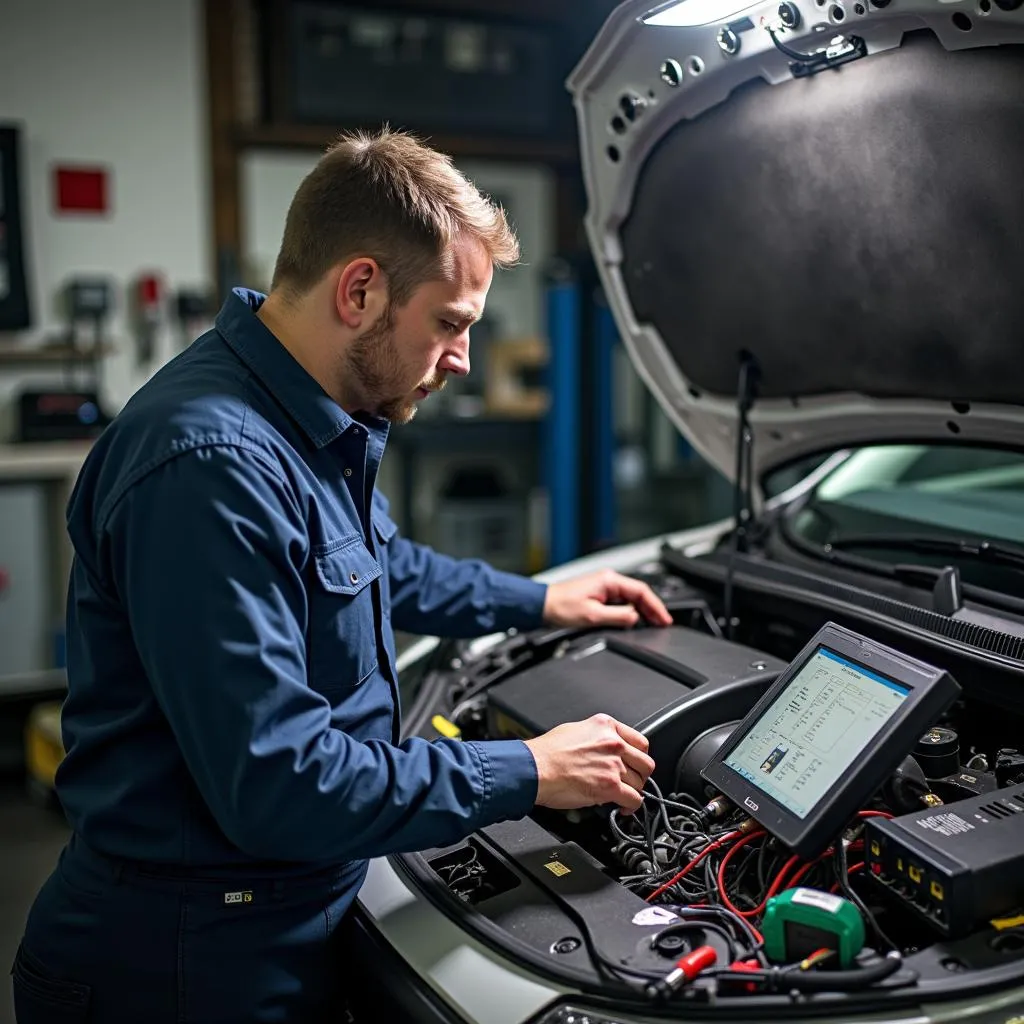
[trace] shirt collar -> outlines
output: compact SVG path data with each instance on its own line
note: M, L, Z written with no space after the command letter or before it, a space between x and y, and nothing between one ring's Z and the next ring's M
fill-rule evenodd
M357 421L337 404L295 359L287 349L255 314L267 297L264 293L244 288L234 288L217 316L216 328L228 344L304 431L316 447L321 449L353 427ZM375 418L359 417L366 427L378 432L387 429Z

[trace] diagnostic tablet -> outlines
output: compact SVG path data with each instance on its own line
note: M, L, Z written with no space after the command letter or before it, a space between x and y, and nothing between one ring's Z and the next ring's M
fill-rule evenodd
M822 628L745 718L701 773L705 779L789 848L806 859L821 854L916 745L919 738L947 710L960 693L960 687L948 673L831 623Z

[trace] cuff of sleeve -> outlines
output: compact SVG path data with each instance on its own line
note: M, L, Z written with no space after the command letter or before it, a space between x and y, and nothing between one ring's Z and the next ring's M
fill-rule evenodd
M489 823L522 818L532 810L536 803L539 781L535 759L526 744L521 740L467 741L479 757L484 779L484 794L480 808L481 816Z
M501 631L512 629L525 631L539 628L544 625L543 611L547 593L547 585L522 576L500 572L497 577L501 588L494 598L495 620L496 630Z

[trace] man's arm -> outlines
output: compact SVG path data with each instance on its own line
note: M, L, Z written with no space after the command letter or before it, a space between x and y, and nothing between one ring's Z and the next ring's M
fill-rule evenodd
M669 611L647 584L609 570L546 586L517 575L501 572L479 560L455 560L401 537L387 514L387 501L376 493L373 513L379 540L388 546L392 599L392 622L397 629L414 634L450 637L473 637L512 629L529 630L545 624L574 627L630 627L642 620L663 627L673 622Z
M100 526L101 543L148 679L204 801L228 838L252 857L300 861L343 861L450 844L491 822L524 816L534 805L568 808L614 803L632 811L641 806L640 790L653 770L644 736L604 715L562 726L526 743L516 740L477 742L407 740L398 746L381 741L360 742L332 725L328 701L307 685L305 571L310 554L303 516L285 479L256 453L224 445L180 455L153 472L121 498Z
M257 454L227 446L183 454L160 468L128 492L102 526L114 576L147 676L200 792L227 837L252 856L297 860L346 860L451 843L488 823L526 815L538 796L538 770L530 749L518 741L476 743L411 739L397 747L383 742L359 742L331 725L329 703L307 685L305 563L311 557L302 515L285 480Z
M480 560L451 558L401 536L387 513L387 501L378 492L374 499L373 517L379 542L387 545L392 607L392 624L396 629L414 634L459 638L470 638L513 629L528 630L542 626L548 587L525 577L499 571Z

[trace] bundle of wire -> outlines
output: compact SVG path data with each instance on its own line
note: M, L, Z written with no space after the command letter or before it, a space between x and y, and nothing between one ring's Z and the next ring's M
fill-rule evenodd
M769 967L761 949L762 938L757 928L771 898L788 889L802 886L840 894L855 904L881 945L898 961L900 952L879 926L877 920L849 880L865 866L857 856L864 848L860 833L864 819L873 816L892 817L883 810L862 810L841 839L814 860L803 861L776 842L766 831L735 808L716 823L708 809L683 793L665 796L651 779L644 792L644 806L634 816L612 811L609 822L615 840L613 853L628 871L619 881L648 902L669 908L682 919L679 927L702 928L725 939L732 959L746 963L751 970L759 969L761 981L778 971ZM855 984L857 977L867 981L872 972L828 972L828 984L842 988ZM809 971L828 960L830 951L824 950L784 969ZM890 959L875 981L893 974L897 966ZM740 933L728 924L738 922L744 931Z

